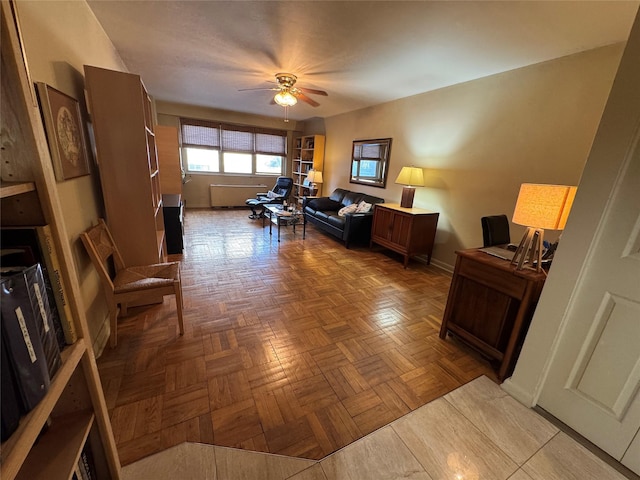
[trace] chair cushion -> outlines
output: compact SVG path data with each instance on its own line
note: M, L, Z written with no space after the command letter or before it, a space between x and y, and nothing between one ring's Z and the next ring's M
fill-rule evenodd
M113 281L115 294L134 291L156 287L160 287L172 285L174 281L179 279L179 262L170 262L168 263L155 264L146 266L129 267L122 270L118 273Z

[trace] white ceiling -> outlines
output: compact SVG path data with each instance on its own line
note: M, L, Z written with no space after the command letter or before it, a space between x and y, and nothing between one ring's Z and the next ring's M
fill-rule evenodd
M282 107L270 104L274 91L237 91L244 88L270 87L276 72L290 72L298 76L298 86L327 90L329 97L309 95L322 104L315 108L301 102L290 109L289 118L300 120L316 117L326 117L397 99L626 40L639 5L638 1L322 1L130 1L88 0L89 4L130 71L141 75L150 94L161 100L278 117L283 115Z

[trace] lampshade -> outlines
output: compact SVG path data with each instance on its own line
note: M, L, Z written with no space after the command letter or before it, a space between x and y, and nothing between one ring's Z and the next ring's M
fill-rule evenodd
M563 230L565 226L577 189L575 186L532 184L522 184L520 190L512 220L514 223L525 226L553 230Z
M541 271L544 230L560 230L564 229L577 190L575 186L532 184L522 184L518 196L512 221L517 224L528 227L512 259L512 264L517 265L517 269L522 269L528 262L528 267Z
M416 167L403 167L395 182L395 183L404 185L409 186L424 186L423 169Z
M289 107L295 105L297 102L297 98L292 94L291 94L289 90L283 90L279 92L274 96L274 101L279 105L285 107Z
M310 183L319 183L319 184L323 183L323 181L322 172L311 169L308 173L307 178Z

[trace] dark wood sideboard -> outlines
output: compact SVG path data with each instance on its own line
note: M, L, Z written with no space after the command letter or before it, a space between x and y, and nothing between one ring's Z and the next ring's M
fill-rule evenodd
M375 243L403 255L404 259L404 268L406 268L410 257L423 254L427 255L427 263L430 263L436 232L439 213L417 208L404 208L397 204L375 204L371 238L371 246Z
M447 333L453 334L498 363L497 371L498 379L502 380L512 373L546 278L546 273L532 270L518 270L508 261L485 253L477 249L456 251L457 259L439 337L445 340Z

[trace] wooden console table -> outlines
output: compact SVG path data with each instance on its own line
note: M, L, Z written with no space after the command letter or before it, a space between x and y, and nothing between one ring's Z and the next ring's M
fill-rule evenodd
M430 263L434 242L439 213L417 208L404 208L397 204L375 204L371 240L371 244L376 243L404 256L404 265L406 269L410 257L421 254L427 254L427 263Z
M456 251L457 259L440 332L440 338L444 339L449 331L487 356L499 362L497 373L500 380L511 374L518 356L546 278L545 273L531 270L518 270L507 261L490 255L475 249Z

